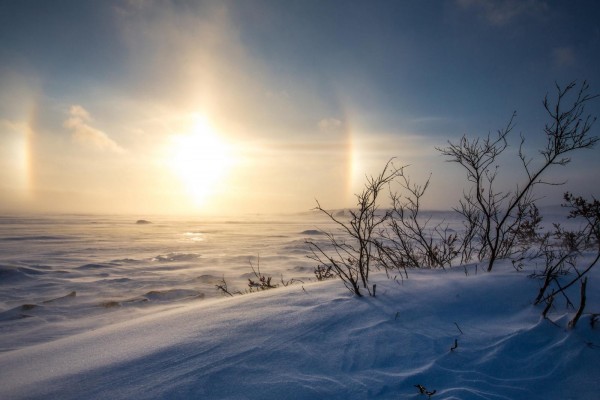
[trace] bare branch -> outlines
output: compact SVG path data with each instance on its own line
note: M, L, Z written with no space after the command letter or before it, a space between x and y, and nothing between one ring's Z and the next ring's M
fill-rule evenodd
M586 103L599 96L588 94L589 86L585 81L576 93L572 96L577 82L572 82L563 88L556 84L556 100L552 104L547 94L542 103L551 121L545 125L546 147L539 151L542 157L538 166L534 167L532 158L528 158L524 152L525 139L521 133L518 156L526 177L524 181L516 185L514 190L506 192L498 191L496 181L498 174L497 158L505 151L508 145L507 137L514 127L515 112L505 127L498 131L497 137L468 139L463 136L457 144L450 142L447 147L437 149L452 162L458 163L465 171L472 188L464 194L459 212L466 217L469 225L469 238L480 241L479 260L488 259L487 271L491 271L496 260L511 254L511 249L517 241L518 228L522 226L523 220L535 206L534 188L539 185L558 185L564 182L554 182L544 178L550 167L567 165L572 159L567 155L578 149L592 148L600 138L589 134L596 119L589 115L584 116ZM571 106L565 106L568 97L573 97ZM463 246L463 260L469 246Z

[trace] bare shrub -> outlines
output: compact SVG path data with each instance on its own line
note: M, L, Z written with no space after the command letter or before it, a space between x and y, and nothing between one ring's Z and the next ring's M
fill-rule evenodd
M559 245L554 248L549 248L544 252L546 267L540 277L544 279L534 303L546 302L547 306L543 313L544 317L558 294L563 296L568 306L575 307L569 297L567 290L576 283L580 282L580 304L574 317L569 323L569 328L574 328L583 312L586 300L587 275L600 259L600 202L594 198L589 201L566 192L564 198L566 203L562 206L569 209L569 218L576 218L585 222L579 231L567 231L559 225L555 225L555 236L559 241ZM594 259L583 269L577 266L576 259L580 253L593 248L597 251ZM569 277L564 283L564 277Z
M282 286L287 287L290 285L294 284L298 284L298 283L302 284L305 282L300 279L294 278L288 279L284 279L283 274L281 274L280 281Z
M542 283L534 302L536 305L543 301L548 301L544 297L553 283L560 287L559 278L568 274L571 269L576 265L576 260L579 253L579 244L572 243L568 245L562 243L556 244L547 242L542 245L542 257L545 262L544 270L540 273L535 273L530 276L542 279ZM556 225L557 232L562 232L562 228L558 225ZM555 233L555 236L559 236L559 233Z
M216 284L215 283L215 288L221 293L232 297L236 294L244 294L241 292L236 290L232 290L228 288L228 285L226 281L224 275L221 280Z
M399 271L406 276L408 268L448 268L458 259L463 264L473 261L486 261L489 273L498 259L511 258L517 270L524 260L545 256L546 262L545 271L538 276L544 278L535 303L546 302L545 314L552 305L556 295L566 296L565 289L579 281L599 259L581 272L576 266L576 257L581 248L579 233L562 230L558 226L554 235L565 243L559 249L550 244L550 234L541 231L542 218L536 204L536 188L540 185L560 185L564 183L547 180L546 176L555 167L570 164L570 154L576 150L592 148L600 138L589 133L596 119L585 113L585 105L598 96L589 94L589 85L584 81L579 87L573 82L564 87L556 85L556 97L552 102L545 96L543 104L549 119L543 130L546 141L538 156L530 158L525 153L525 140L522 134L518 148L518 159L523 179L510 190L500 189L499 177L500 159L509 146L509 137L515 126L513 114L505 127L487 137L470 139L464 136L456 143L449 141L447 146L436 150L464 169L468 185L455 211L463 218L464 231L460 235L451 230L446 222L433 223L431 218L423 217L421 204L430 183L429 179L422 185L413 183L404 173L405 167L395 167L392 158L379 175L368 177L362 192L356 194L357 208L349 212L349 221L343 221L334 213L323 208L318 201L316 209L323 213L338 226L338 233L324 232L325 241L306 240L312 254L308 257L318 262L314 275L320 281L332 274L341 278L347 288L358 297L363 290L374 296L369 284L369 274L372 267L383 267L388 275L390 271ZM564 197L571 208L571 217L583 217L589 222L582 235L586 244L599 242L600 234L597 222L598 202L594 199L591 203L568 194ZM389 187L390 209L380 209L382 189ZM560 287L560 276L571 272L575 273L576 279ZM395 191L392 185L399 185L401 191Z
M340 231L336 234L329 232L324 232L328 242L325 246L311 239L306 241L310 248L312 253L309 257L325 267L331 269L344 283L347 288L357 296L362 296L361 288L373 295L369 283L369 276L371 269L377 262L377 251L380 229L389 217L388 211L380 210L381 193L393 180L402 175L402 168L395 167L391 159L379 175L368 177L362 192L356 194L357 208L349 211L350 218L348 222L342 221L331 212L324 209L317 200L316 209L329 217L332 221L336 223Z
M260 270L260 257L258 255L256 267L250 258L249 263L254 278L248 278L248 288L243 292L239 290L230 289L224 277L220 281L215 284L215 288L221 293L232 297L235 295L239 295L257 292L276 288L280 286L280 284L273 283L273 279L272 276L265 274ZM304 283L302 280L294 278L286 279L285 280L282 273L280 280L282 286L286 287L292 284L300 283Z
M333 271L333 267L331 265L325 266L327 265L318 265L314 268L314 272L315 278L319 281L336 278Z
M586 302L586 290L588 278L586 277L580 280L580 304L576 313L573 318L569 321L568 326L570 329L574 329L581 316L585 308Z
M507 125L493 136L489 135L485 138L468 139L465 135L456 143L448 142L448 146L437 149L452 162L459 164L466 172L469 189L465 191L459 208L455 209L468 221L470 232L477 246L467 249L476 255L479 260L487 259L487 270L491 271L497 259L511 256L520 231L529 229L530 218L535 216L535 203L534 188L541 184L561 184L544 180L549 169L554 166L563 166L569 164L570 158L566 155L576 150L594 147L599 138L588 134L595 120L590 115L584 116L586 103L598 96L588 94L589 86L585 81L576 91L576 83L572 82L565 87L556 86L556 99L552 104L546 95L543 104L550 120L545 126L546 146L539 151L540 155L536 160L525 155L524 148L525 139L522 134L518 152L518 157L525 176L524 180L511 191L498 190L498 160L508 147L508 136L514 128L515 113L510 119ZM573 100L570 105L564 105L569 99Z
M255 277L255 280L248 277L248 292L262 291L275 288L280 285L272 283L272 277L261 273L260 268L260 255L257 258L257 264L255 269L251 259L249 262L251 269Z
M459 244L458 235L449 229L444 221L431 225L431 217L421 217L421 201L429 185L429 178L423 185L413 184L405 174L396 177L403 192L390 191L392 206L387 224L387 228L383 233L384 240L379 242L380 258L385 266L389 269L426 268L441 268L450 267L454 259L459 253Z

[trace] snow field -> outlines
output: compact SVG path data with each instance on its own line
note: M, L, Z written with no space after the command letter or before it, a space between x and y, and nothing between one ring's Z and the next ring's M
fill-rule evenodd
M590 328L590 315L584 315L574 331L566 331L565 326L572 313L558 305L550 320L540 319L542 308L531 305L539 283L528 277L529 271L516 272L508 262L503 262L491 273L477 272L470 266L468 277L461 267L446 272L429 270L409 271L409 278L398 283L376 274L377 297L354 298L338 280L294 286L231 298L197 302L54 341L0 354L0 397L8 399L200 399L425 399L414 385L421 384L430 391L437 390L432 399L597 399L600 374L600 327ZM600 300L595 289L588 297L587 312L598 312ZM600 284L598 273L594 270L587 287L596 289ZM458 347L451 351L456 339Z

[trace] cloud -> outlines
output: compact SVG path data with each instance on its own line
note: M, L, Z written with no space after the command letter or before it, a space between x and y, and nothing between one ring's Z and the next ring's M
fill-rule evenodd
M504 26L510 23L517 18L521 16L536 15L546 10L548 5L544 2L539 0L456 0L456 2L462 9L475 9L479 15L492 25L497 26Z
M72 105L69 111L69 115L74 118L77 118L82 120L89 121L91 120L91 117L88 111L86 110L81 106L77 105Z
M339 130L342 126L342 121L339 120L334 118L325 118L321 120L320 120L318 124L319 129L322 131L334 131Z
M553 49L552 54L554 65L559 68L567 67L572 66L576 63L576 56L574 50L570 47L559 47Z
M120 146L105 133L89 125L92 119L88 111L81 106L77 105L72 105L69 110L69 118L66 119L63 124L67 129L71 131L71 137L75 142L104 151L109 151L117 153L123 153L124 149Z

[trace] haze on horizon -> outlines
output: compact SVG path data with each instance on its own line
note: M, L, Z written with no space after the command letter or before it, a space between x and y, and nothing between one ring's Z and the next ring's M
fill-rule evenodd
M426 207L446 209L456 204L465 178L457 166L445 162L434 149L465 134L482 136L502 128L516 110L515 144L522 132L532 156L539 147L545 116L541 102L547 91L552 96L555 83L588 80L593 93L600 93L600 5L594 0L563 2L534 0L316 1L68 0L64 1L4 0L0 8L0 213L44 212L79 213L212 214L291 212L312 209L316 197L327 208L350 207L366 173L376 173L394 156L416 182L432 176ZM557 170L557 179L568 178L568 185L549 190L545 202L558 204L565 189L586 196L600 196L599 148L577 154L571 166ZM506 182L512 185L519 176L509 165L501 171ZM600 101L589 104L587 112L600 116Z

